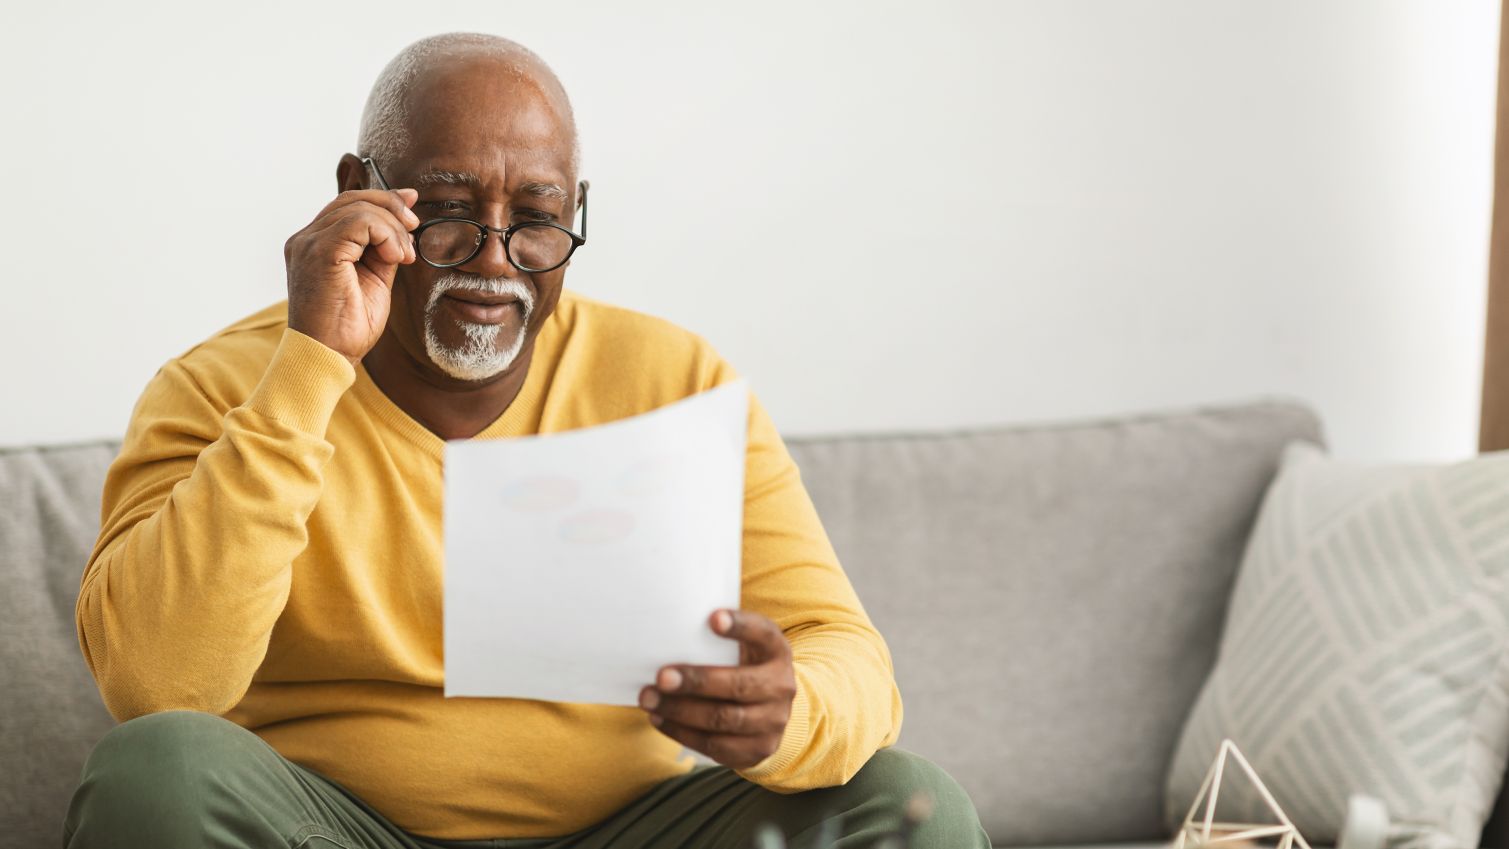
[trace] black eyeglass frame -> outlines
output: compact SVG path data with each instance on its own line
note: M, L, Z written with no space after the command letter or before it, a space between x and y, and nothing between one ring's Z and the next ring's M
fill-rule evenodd
M438 217L422 223L412 232L416 254L428 264L437 268L451 268L463 265L473 260L482 250L490 234L497 233L503 238L504 255L513 266L527 273L545 273L559 268L569 262L575 251L587 242L587 192L590 184L585 179L578 183L578 205L581 211L582 230L580 236L570 229L549 222L527 221L512 225L506 228L494 228L472 219L456 217ZM545 268L530 268L517 261L513 255L510 247L512 236L517 232L527 228L553 228L566 234L571 239L571 247L559 263ZM436 224L457 222L473 225L479 233L474 250L463 259L449 263L437 263L424 256L418 247L421 233ZM369 156L360 159L363 165L371 169L382 189L392 191L391 187L373 158Z

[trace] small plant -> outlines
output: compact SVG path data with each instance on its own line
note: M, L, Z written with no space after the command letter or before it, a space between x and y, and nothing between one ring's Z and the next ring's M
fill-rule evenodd
M931 798L923 793L917 793L910 798L904 807L901 826L898 830L882 835L876 843L872 844L872 849L910 849L912 835L916 828L931 816L933 807ZM823 821L819 827L816 841L808 849L832 849L841 835L842 815L836 815ZM788 849L786 838L774 824L765 824L758 829L754 838L753 849Z

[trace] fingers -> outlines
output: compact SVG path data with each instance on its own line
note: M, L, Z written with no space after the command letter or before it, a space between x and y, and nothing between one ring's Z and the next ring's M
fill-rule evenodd
M418 198L417 190L411 189L385 190L375 189L352 190L341 193L327 204L315 218L311 226L319 226L321 219L328 217L347 207L360 203L364 203L384 209L407 225L404 229L411 229L418 226L419 220L411 208Z
M750 662L754 663L783 658L789 658L791 653L789 643L780 627L766 616L749 611L718 610L713 613L709 620L714 633L741 642Z
M774 754L780 747L781 735L740 736L719 734L689 727L670 720L662 720L657 727L667 736L696 751L701 752L720 764L735 769L747 768L757 764Z
M778 750L791 711L796 685L791 648L779 626L763 615L745 611L717 610L708 621L715 633L741 643L741 665L733 667L682 665L665 666L658 672L655 685L641 690L639 706L648 712L650 721L669 737L727 766L738 768L757 764Z
M414 262L417 256L408 227L384 207L361 201L344 206L337 214L330 216L316 237L320 241L332 240L336 242L336 261L359 261L369 246L377 259L387 266Z
M651 717L671 721L689 728L720 734L742 736L772 734L779 735L784 729L790 714L790 702L763 702L749 704L691 696L673 696L663 695L653 688L645 688L640 695L640 706L651 713Z
M406 230L393 226L392 221L364 219L350 222L360 241L363 234L370 250L375 251L379 259L387 265L407 264L414 261L416 250L412 239Z
M662 668L657 675L655 686L664 694L674 693L747 703L762 701L789 701L794 697L796 684L792 667L790 646L780 628L768 618L756 613L718 610L709 618L713 630L723 636L740 640L745 646L745 663L735 667L674 665Z
M410 207L417 199L417 191L410 189L394 190L357 190L344 192L326 206L305 231L316 241L325 242L332 237L345 244L338 245L336 260L356 262L368 245L373 246L373 256L368 257L368 265L373 265L373 259L388 267L413 262L417 257L410 238L406 234L417 227L420 221Z
M789 701L795 695L795 681L788 664L777 661L754 666L726 667L679 665L662 669L656 680L656 687L664 694L683 694L744 703L777 700Z

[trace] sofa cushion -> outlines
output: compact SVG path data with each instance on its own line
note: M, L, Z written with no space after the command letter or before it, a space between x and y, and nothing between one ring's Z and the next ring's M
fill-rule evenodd
M1236 586L1218 660L1184 732L1169 779L1169 822L1183 816L1224 736L1236 741L1296 825L1312 841L1333 842L1340 832L1350 794L1363 793L1383 799L1396 826L1392 844L1475 847L1503 779L1509 751L1509 451L1445 466L1370 466L1330 459L1312 445L1291 446L1282 471L1268 494ZM1220 818L1248 822L1266 805L1249 784L1239 783L1220 794Z
M1084 423L950 434L792 440L789 446L844 566L893 654L905 708L901 744L938 762L969 790L996 845L1154 841L1170 836L1162 817L1162 783L1182 723L1214 659L1228 596L1245 540L1285 445L1295 439L1320 440L1319 425L1311 411L1291 403L1259 404Z
M94 744L114 723L102 703L79 649L74 624L74 608L81 576L99 526L99 511L104 474L118 447L112 442L34 449L0 450L0 583L0 701L0 842L13 841L15 846L56 846L62 841L62 820L83 764Z

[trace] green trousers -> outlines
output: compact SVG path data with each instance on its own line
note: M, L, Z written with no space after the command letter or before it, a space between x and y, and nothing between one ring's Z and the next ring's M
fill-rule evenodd
M598 825L561 838L446 841L411 834L399 829L356 796L323 776L287 760L254 734L222 718L203 713L175 711L140 717L114 728L97 744L85 767L63 827L66 849L445 849L672 849L700 847L747 849L761 824L775 824L795 849L813 846L823 822L838 815L841 835L834 849L869 849L900 826L904 802L919 790L933 798L933 815L911 835L916 849L990 849L968 796L945 772L916 755L893 749L882 750L845 786L785 795L769 792L721 767L702 767L666 782Z

